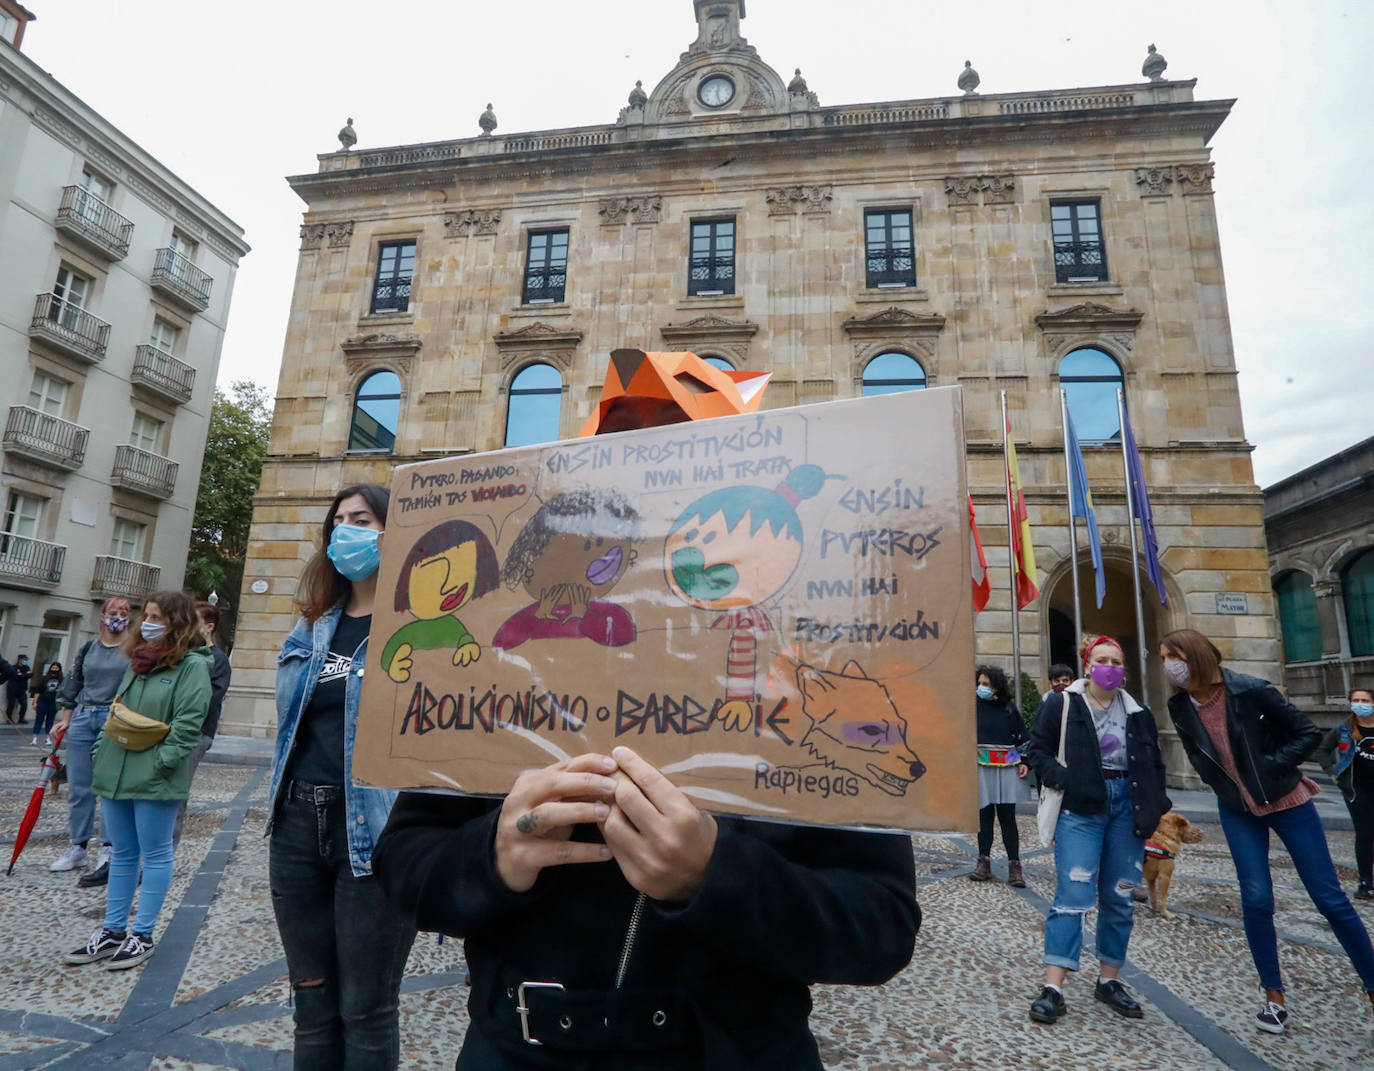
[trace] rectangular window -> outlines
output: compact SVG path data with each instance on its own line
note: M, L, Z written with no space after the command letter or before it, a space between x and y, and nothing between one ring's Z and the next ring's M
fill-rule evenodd
M110 554L114 557L132 561L142 561L145 526L122 518L117 518L114 522L110 548Z
M71 384L42 372L35 372L29 393L28 406L48 416L62 418Z
M136 413L133 420L130 438L130 444L142 450L157 453L164 423L142 413Z
M735 293L735 219L726 219L692 222L688 294L694 296L728 295Z
M4 11L0 11L0 38L1 38L13 45L15 41L16 34L19 24L16 18Z
M1089 282L1106 281L1108 277L1101 223L1099 201L1078 201L1051 202L1052 230L1056 279L1060 283Z
M867 288L912 287L916 285L912 223L912 213L907 210L870 210L865 212L866 282Z
M74 209L79 216L94 226L101 227L105 220L105 212L113 193L113 184L89 170L83 170L80 183L81 190L74 203Z
M44 499L10 490L7 500L3 523L5 534L34 539L38 539L44 503Z
M179 328L167 321L159 317L155 317L150 337L150 344L165 353L171 355L175 354L179 333Z
M376 277L370 310L374 314L407 312L411 291L416 245L414 241L384 243L380 245Z
M84 308L89 297L93 281L63 265L58 272L53 291L56 299L49 303L48 318L73 331L79 330L81 326L80 310Z
M522 298L522 304L549 303L561 302L565 299L569 240L569 230L564 229L529 233L528 238L527 259Z
M195 256L198 249L198 243L181 232L174 230L169 243L170 248L188 261L194 262Z

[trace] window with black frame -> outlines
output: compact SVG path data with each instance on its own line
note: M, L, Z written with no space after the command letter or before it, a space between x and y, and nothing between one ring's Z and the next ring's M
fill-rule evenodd
M912 223L912 213L907 210L867 210L865 214L866 284L868 288L912 287L916 285Z
M383 243L379 247L377 271L370 311L374 314L407 312L411 293L416 246L415 240Z
M532 231L528 237L527 258L522 297L522 304L553 303L565 300L569 241L569 230Z
M735 220L731 218L693 222L691 230L691 247L688 292L689 296L731 295L735 293Z
M354 406L348 446L348 451L391 452L394 448L399 419L401 392L401 381L395 373L388 371L378 371L368 376L359 386Z
M1056 279L1058 283L1096 282L1108 280L1099 201L1077 201L1051 202L1052 231Z

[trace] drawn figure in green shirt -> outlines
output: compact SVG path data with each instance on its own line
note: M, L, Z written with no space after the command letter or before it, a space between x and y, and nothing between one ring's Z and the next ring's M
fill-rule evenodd
M465 521L452 520L433 527L414 544L401 568L395 595L395 611L407 611L417 619L402 626L388 640L382 654L382 668L395 683L409 681L415 650L451 648L453 666L466 666L480 658L481 647L455 613L466 604L497 587L500 569L492 544L479 528Z

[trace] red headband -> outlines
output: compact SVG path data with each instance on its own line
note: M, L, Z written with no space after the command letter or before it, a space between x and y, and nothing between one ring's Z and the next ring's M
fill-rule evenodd
M1086 668L1092 652L1096 647L1105 644L1109 644L1122 649L1120 643L1110 636L1102 635L1090 643L1086 648L1083 655L1083 663Z

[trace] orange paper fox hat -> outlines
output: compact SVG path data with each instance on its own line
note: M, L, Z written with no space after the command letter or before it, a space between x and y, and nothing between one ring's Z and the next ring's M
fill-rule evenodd
M764 389L773 373L717 369L692 352L651 353L636 349L619 349L612 352L599 405L580 432L579 437L595 436L607 413L618 399L629 396L668 400L677 404L691 420L749 413L759 409Z

